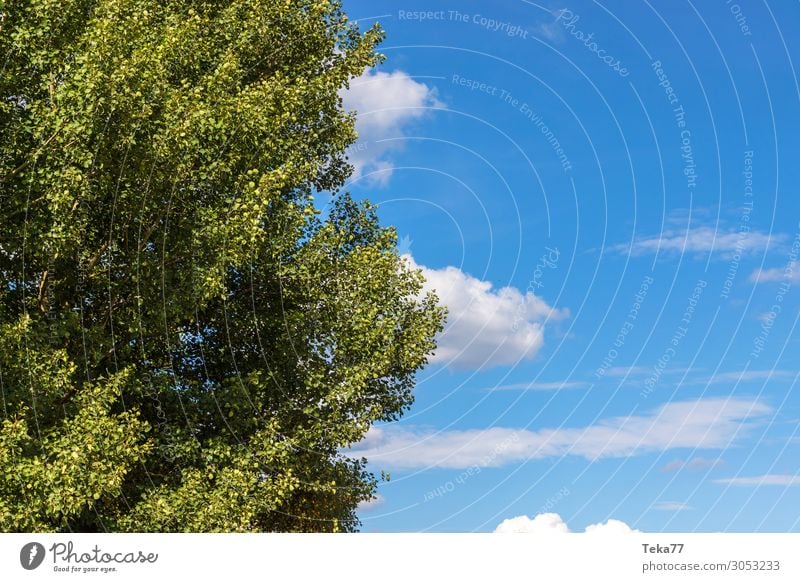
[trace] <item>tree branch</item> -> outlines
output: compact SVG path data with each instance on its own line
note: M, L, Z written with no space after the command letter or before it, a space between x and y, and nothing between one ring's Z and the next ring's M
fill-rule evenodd
M47 312L48 303L46 300L46 294L51 281L51 277L49 277L49 271L45 270L42 275L38 288L38 293L37 302L39 310L43 313Z

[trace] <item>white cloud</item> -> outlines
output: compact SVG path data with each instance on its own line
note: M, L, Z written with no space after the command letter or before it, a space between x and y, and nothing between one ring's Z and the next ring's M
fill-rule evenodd
M653 373L655 367L635 366L625 366L623 367L611 367L605 371L604 376L609 377L621 377L634 376L649 375ZM666 368L661 370L661 374L684 374L695 370L688 368Z
M570 533L570 529L558 513L541 513L532 518L524 515L504 520L495 528L495 533L518 533L553 534ZM608 522L588 525L584 533L596 535L616 535L637 532L621 521L609 518Z
M686 229L667 229L659 235L638 237L632 242L614 245L609 248L610 252L639 256L657 253L686 254L706 253L713 250L718 258L729 259L737 255L747 255L765 251L768 247L772 247L786 239L783 235L771 235L753 230L748 233L741 233L735 230L719 230L706 226Z
M557 21L553 21L551 22L546 22L538 24L534 28L534 34L539 37L543 38L555 44L563 44L567 37L565 35L563 26Z
M363 501L359 503L357 507L357 511L363 512L367 512L372 511L385 503L385 499L381 494L376 494L373 498L367 501Z
M640 531L631 528L625 523L619 520L609 519L607 522L590 525L585 528L585 533L590 534L615 535L632 533Z
M652 368L648 368L643 366L626 366L622 367L612 367L606 370L604 375L610 377L622 377L629 376L644 375L652 373Z
M500 523L495 529L495 533L568 533L569 529L567 525L557 513L541 513L532 518L525 515L507 519Z
M595 424L580 428L557 428L534 430L495 427L486 429L440 431L394 425L371 428L364 440L354 446L350 454L357 457L365 457L377 467L402 469L421 468L462 469L472 467L498 467L506 464L551 457L580 456L590 460L612 457L625 457L675 449L723 449L730 445L758 420L771 411L770 407L758 401L741 398L711 398L698 400L668 403L648 413L604 419Z
M431 361L455 369L477 369L514 364L522 360L534 358L543 345L545 324L548 320L556 320L568 317L570 311L555 309L529 291L524 295L517 289L510 286L494 289L490 282L480 280L452 266L441 269L433 269L417 265L409 254L405 256L412 266L422 269L426 281L424 289L435 291L441 303L448 308L446 327L437 339L438 347Z
M796 377L799 373L786 370L747 370L747 371L719 373L712 377L705 380L706 383L731 383L748 382L764 380L768 380L791 379Z
M708 459L701 457L695 457L688 460L682 460L676 459L666 464L661 470L663 472L674 472L686 469L698 471L712 469L723 464L723 460L718 458L714 459Z
M755 283L777 282L786 281L795 283L800 282L800 264L796 261L789 261L785 267L762 269L757 269L749 276L749 281Z
M780 474L767 474L767 475L748 477L738 477L715 480L716 483L738 486L742 486L755 487L764 485L779 486L800 486L800 475Z
M691 508L687 503L674 501L661 501L655 503L652 507L653 509L661 511L673 511L671 512L690 510Z
M349 89L340 91L345 109L357 112L356 129L359 135L359 142L350 148L349 157L354 169L353 180L363 177L374 184L385 185L391 177L394 165L385 157L389 152L401 148L403 141L393 139L404 137L410 124L423 118L433 108L444 107L436 97L436 91L424 83L418 82L402 71L389 72L370 70L351 81Z
M762 323L766 323L771 322L776 316L776 312L765 312L758 314L756 318Z

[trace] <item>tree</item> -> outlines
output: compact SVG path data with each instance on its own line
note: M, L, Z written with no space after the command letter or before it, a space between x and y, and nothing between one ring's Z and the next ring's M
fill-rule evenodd
M363 33L348 21L338 1L319 0L158 1L154 0L0 0L0 336L0 391L3 409L0 437L0 529L7 531L352 531L357 527L356 504L373 497L377 481L361 460L342 454L376 422L398 418L411 404L415 373L427 362L444 315L434 296L421 294L422 277L397 255L395 232L378 224L374 207L338 192L351 170L344 151L356 138L353 115L344 112L338 91L383 57L374 51L383 34L377 26ZM314 193L334 191L336 200L327 217L314 207Z

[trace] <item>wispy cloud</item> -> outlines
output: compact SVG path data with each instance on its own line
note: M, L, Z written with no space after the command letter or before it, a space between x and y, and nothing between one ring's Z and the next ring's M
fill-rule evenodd
M699 471L712 469L723 464L723 460L718 458L710 459L699 457L695 457L687 460L683 460L677 459L670 462L661 468L661 472L674 472L684 470L688 470Z
M762 283L788 281L794 283L800 282L800 264L796 261L791 261L784 267L762 269L757 269L750 274L749 281L753 283Z
M619 366L609 368L605 371L604 376L609 377L645 376L653 373L654 367L638 366ZM685 368L666 368L660 371L661 375L672 374L682 374L693 371L697 369Z
M567 40L567 36L564 30L563 24L559 21L558 16L562 9L552 9L550 12L552 16L552 20L548 20L537 24L533 27L533 31L534 35L541 38L556 44L562 44Z
M591 386L590 382L580 381L562 381L558 382L539 382L519 383L502 385L486 389L489 391L548 391L568 389L581 389Z
M691 508L687 503L672 501L661 501L655 503L652 508L659 511L670 511L674 512L681 511L690 510Z
M544 343L545 324L549 321L564 319L570 312L565 309L555 309L541 298L529 292L524 294L514 287L493 288L492 283L478 279L453 266L440 269L434 269L416 264L410 255L405 255L411 265L421 269L425 278L425 288L436 292L441 303L448 308L446 327L437 340L438 347L431 361L455 369L484 369L496 366L512 364L535 357Z
M747 477L736 477L716 480L715 483L726 484L736 486L756 487L761 486L800 486L800 475L780 474L767 474L767 475Z
M618 377L635 376L649 374L652 370L652 368L648 368L644 366L618 366L609 368L606 370L604 375L608 377Z
M703 380L704 383L716 384L721 383L732 383L749 382L765 380L793 379L798 376L798 372L786 370L749 370L737 372L736 371L720 373Z
M350 454L356 457L365 457L377 467L405 469L420 468L439 468L460 469L476 466L493 467L551 457L580 456L590 460L612 457L625 457L676 449L725 449L773 409L758 400L742 398L709 398L699 400L667 403L648 413L608 418L589 426L578 428L554 428L535 430L493 427L485 429L437 431L416 427L385 426L372 428L363 441L354 446Z
M555 22L548 22L546 23L541 23L535 26L533 30L534 35L555 44L563 44L567 37L566 36L561 25Z
M783 235L771 235L754 230L744 234L736 230L719 230L706 226L685 229L666 229L661 234L636 237L632 243L624 243L611 246L608 251L615 253L636 256L640 256L658 253L673 254L698 254L716 252L717 258L726 259L731 258L736 253L744 255L759 253L783 243L787 237Z

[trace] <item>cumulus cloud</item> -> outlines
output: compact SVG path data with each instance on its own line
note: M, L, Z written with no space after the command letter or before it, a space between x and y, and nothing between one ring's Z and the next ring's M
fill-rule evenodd
M495 533L569 533L569 528L558 513L541 513L532 518L525 515L515 517L507 519L500 523L495 529Z
M767 474L767 475L748 477L737 477L715 480L716 483L738 486L756 487L759 486L800 486L800 475L782 474Z
M359 135L359 142L351 147L348 153L354 172L352 179L363 178L374 184L383 185L390 179L394 166L387 156L391 151L402 148L403 140L411 124L429 114L431 109L444 106L436 97L436 90L423 83L416 81L403 71L390 72L370 70L350 81L350 88L339 92L346 110L357 112L356 129Z
M590 460L613 457L626 457L675 449L725 449L773 409L759 401L743 398L709 398L697 400L668 403L648 413L608 418L582 428L548 428L535 430L494 427L485 429L434 431L430 429L392 425L371 428L364 439L353 447L350 455L367 458L378 467L403 469L422 468L464 469L471 467L495 467L549 457L580 456Z
M744 233L734 230L718 230L707 226L684 229L667 229L659 235L637 237L633 242L614 245L609 248L610 252L640 256L657 253L678 254L698 254L714 251L718 258L729 259L737 255L750 255L761 252L786 240L783 235L771 235L754 230Z
M406 258L412 266L421 269L426 280L425 289L434 291L442 304L448 308L446 327L437 340L438 346L431 362L440 363L453 369L475 369L514 364L522 360L534 358L543 345L545 322L567 318L570 312L565 309L556 309L547 304L544 300L529 292L524 294L517 289L509 286L495 289L490 282L480 280L452 266L441 269L433 269L417 265L411 256L407 254Z
M587 526L584 533L591 534L614 535L633 533L639 531L631 528L625 523L619 520L609 519L604 523L600 523Z
M495 528L495 533L518 533L553 534L570 533L570 529L558 513L541 513L532 518L524 515L504 520ZM610 519L604 523L593 524L586 527L584 533L596 535L616 535L637 532L620 520Z

